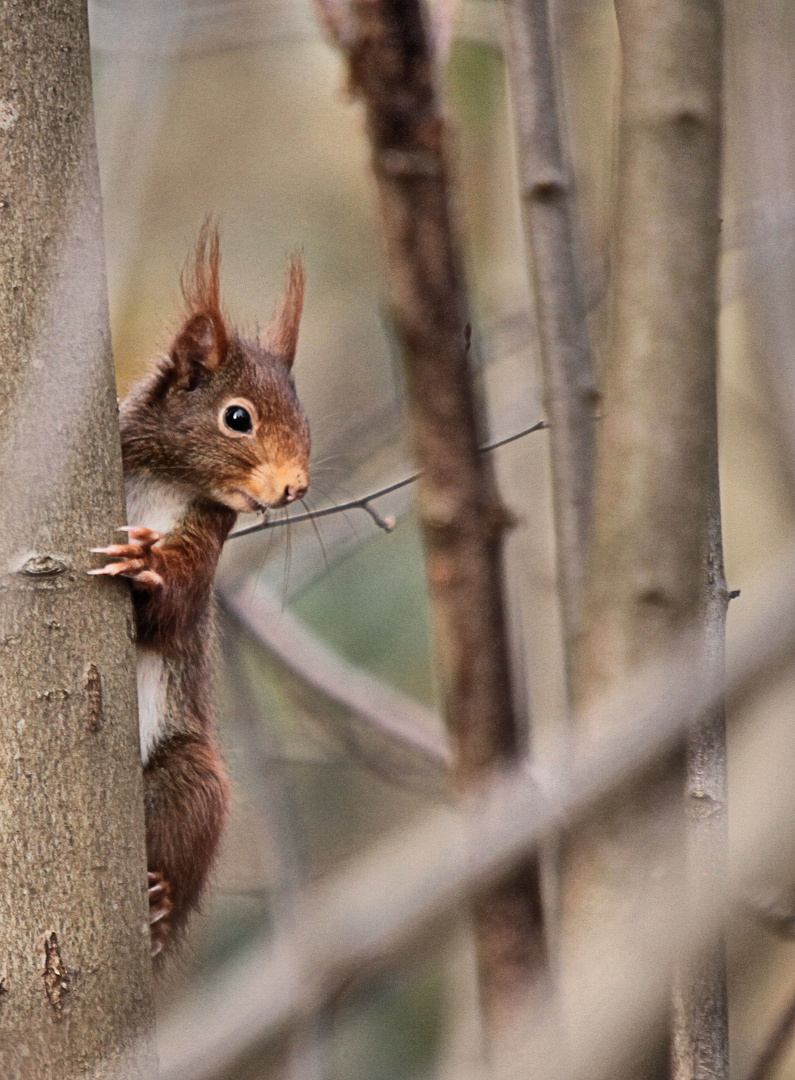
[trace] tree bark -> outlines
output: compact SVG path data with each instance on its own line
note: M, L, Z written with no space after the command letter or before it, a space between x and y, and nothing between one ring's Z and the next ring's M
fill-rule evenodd
M0 356L0 725L0 1073L9 1080L54 1080L122 1074L131 1079L157 1074L151 1037L153 1020L142 796L130 600L126 590L87 576L90 547L109 542L125 518L114 378L110 348L100 199L95 147L85 0L31 0L0 4Z
M545 411L550 429L558 576L569 682L581 626L583 597L591 523L594 456L594 414L597 398L593 358L589 342L585 296L577 265L577 218L572 179L560 121L557 84L547 0L506 0L512 102L519 154L519 172L526 241L539 321Z
M353 0L348 13L327 0L321 6L329 27L348 58L351 87L364 101L376 183L392 316L403 350L413 447L419 470L418 498L445 711L454 742L454 781L460 792L480 783L498 765L520 761L524 753L522 734L514 707L502 586L501 537L510 520L499 499L489 463L478 450L482 440L468 359L467 298L445 151L445 123L436 92L433 55L421 0ZM546 964L537 860L533 857L517 863L473 899L482 1002L487 1027L493 1033L526 1002L527 993Z
M695 913L722 892L727 879L728 829L726 729L724 701L694 722L688 734L686 756L686 900ZM729 1074L729 1031L725 939L722 929L708 951L683 961L675 976L672 1021L672 1080L726 1080ZM724 573L717 449L717 417L713 420L712 484L702 585L702 599L706 636L706 660L720 680L725 678L725 625L729 598Z
M612 340L604 387L604 416L599 426L592 555L588 579L583 640L575 675L575 702L581 715L654 656L665 656L679 633L702 618L703 557L711 492L716 388L716 338L721 132L721 18L718 0L618 0L616 7L623 62ZM679 801L685 780L682 759L674 758L616 801L599 820L572 840L564 886L564 951L574 950L582 938L602 940L606 951L617 941L628 947L643 927L649 885L681 872L685 837L660 827L661 812ZM577 1000L598 1000L610 971L594 971L593 978L566 989ZM667 1070L659 1045L645 1061L632 1063L636 1074L655 1075ZM583 738L601 733L579 726Z

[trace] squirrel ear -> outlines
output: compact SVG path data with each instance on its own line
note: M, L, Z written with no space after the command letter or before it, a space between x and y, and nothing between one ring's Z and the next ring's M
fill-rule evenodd
M206 220L201 229L193 258L186 266L181 276L181 285L188 318L172 346L171 359L177 380L193 390L204 374L215 372L226 358L229 342L229 334L220 304L220 247L218 229Z
M225 326L217 323L209 314L199 313L189 318L176 338L171 349L171 359L176 381L191 390L195 388L205 374L210 374L218 369L225 358L228 344Z
M303 264L299 255L293 255L288 266L287 282L284 295L276 310L266 333L265 347L284 362L288 369L292 368L296 353L299 329L303 306L305 289L305 276Z

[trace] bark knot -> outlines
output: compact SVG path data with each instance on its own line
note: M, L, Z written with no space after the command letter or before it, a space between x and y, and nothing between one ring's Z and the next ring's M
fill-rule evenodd
M50 555L44 554L40 554L29 557L21 568L21 572L31 576L41 577L46 576L54 576L65 572L69 568L64 562Z
M57 1014L61 1014L63 1010L63 997L68 992L71 980L67 969L62 960L57 935L53 930L45 939L45 966L43 975L47 996L53 1009Z
M85 669L83 686L85 691L85 706L87 725L92 734L98 732L101 726L103 706L101 677L97 666L90 662Z

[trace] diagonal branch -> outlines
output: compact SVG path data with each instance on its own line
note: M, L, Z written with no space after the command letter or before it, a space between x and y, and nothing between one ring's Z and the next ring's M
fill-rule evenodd
M390 517L383 519L370 504L375 500L402 489L420 480L421 473L415 473L411 475L359 498L344 503L294 516L264 520L253 525L244 527L230 534L230 539L277 527L296 524L305 521L333 515L356 509L361 509L368 513L376 524L386 532L394 531L395 521ZM509 444L537 431L546 429L549 425L542 420L514 434L480 447L482 453L489 452Z
M447 741L438 734L440 723L436 713L352 664L310 632L300 621L286 611L264 587L248 582L235 589L224 589L220 593L225 613L237 621L307 685L359 717L365 726L364 740L358 736L353 725L342 732L344 740L355 752L391 778L437 795L445 789L452 759ZM377 753L368 752L365 746L375 740ZM340 730L333 717L328 721Z

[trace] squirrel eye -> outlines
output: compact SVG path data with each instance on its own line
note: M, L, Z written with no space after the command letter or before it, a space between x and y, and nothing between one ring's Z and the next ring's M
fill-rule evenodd
M251 415L247 409L240 405L231 405L224 411L223 418L224 424L231 430L237 433L247 433L251 431L253 427Z

